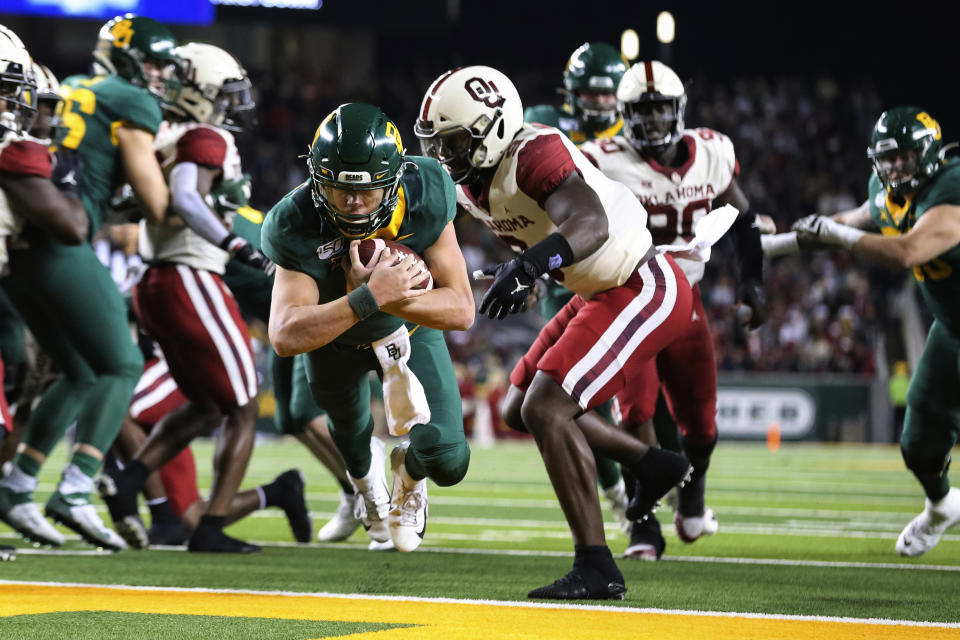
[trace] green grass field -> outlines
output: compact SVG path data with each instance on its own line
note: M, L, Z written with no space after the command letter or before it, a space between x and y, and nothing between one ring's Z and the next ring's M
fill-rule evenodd
M936 549L919 559L901 559L893 550L898 531L923 507L922 491L904 468L895 446L787 444L771 453L764 445L726 442L717 448L709 477L708 502L720 519L719 534L686 546L673 533L672 512L660 511L668 549L661 563L619 560L629 588L625 601L598 604L608 607L834 617L960 624L960 530L949 531ZM458 487L430 487L430 519L423 548L411 554L367 551L362 529L346 543L295 545L281 510L262 511L230 528L231 534L265 544L263 553L241 558L189 553L174 549L97 554L73 537L60 552L24 547L15 562L0 565L0 580L10 581L402 596L524 602L527 590L552 581L570 569L572 542L534 445L514 441L486 449L475 448L468 477ZM240 622L230 617L120 613L97 606L84 615L51 612L0 618L0 638L251 638L272 637L309 638L401 632L397 625L283 622L250 610ZM265 440L256 447L245 487L267 482L286 468L297 467L304 471L316 529L331 515L337 504L337 487L330 476L293 440ZM66 451L59 449L46 467L37 497L42 501L54 485ZM195 446L202 484L209 485L210 444ZM615 556L626 547L626 539L609 517L606 536ZM8 529L0 539L11 544L22 543ZM0 614L6 597L16 599L16 589L0 596Z

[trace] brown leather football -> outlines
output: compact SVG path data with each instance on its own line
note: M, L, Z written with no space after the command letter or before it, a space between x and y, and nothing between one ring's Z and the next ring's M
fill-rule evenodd
M422 258L412 249L402 244L377 238L370 238L360 241L358 248L358 255L361 263L367 266L372 266L371 261L375 255L379 255L380 251L385 248L389 248L392 253L412 254L417 262L423 262ZM414 288L418 289L433 289L433 278L431 274L426 281Z

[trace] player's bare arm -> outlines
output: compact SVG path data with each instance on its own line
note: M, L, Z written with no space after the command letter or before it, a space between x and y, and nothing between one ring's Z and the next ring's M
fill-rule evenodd
M421 296L409 298L381 307L383 311L417 324L441 330L465 331L473 325L475 314L475 305L464 259L457 240L453 224L449 222L434 243L423 252L423 258L434 279L434 287Z
M834 214L830 216L832 220L844 225L867 231L877 231L877 228L870 215L869 201L866 200L856 208Z
M7 174L0 174L0 185L15 212L63 244L76 245L85 241L89 228L89 219L79 200L65 195L59 191L49 179L37 176L15 176Z
M278 355L284 357L312 351L329 343L361 320L354 311L346 295L330 302L318 305L319 293L316 283L311 276L297 271L277 267L272 295L269 328L269 337ZM413 289L428 276L413 264L413 256L408 256L394 265L395 256L385 249L379 256L377 264L370 273L366 285L377 306L382 306L424 293Z
M544 208L553 223L557 225L558 231L568 243L573 255L573 262L580 261L595 252L606 242L608 235L608 224L605 212L598 196L583 180L577 173L571 173L544 202Z
M126 177L138 200L144 213L152 222L163 222L169 203L169 192L161 169L154 154L153 146L154 136L149 131L133 126L120 126L116 132Z
M852 246L855 252L867 258L893 267L910 268L921 265L932 260L960 243L960 206L941 204L926 211L909 232L901 236L887 236L876 233L866 233Z

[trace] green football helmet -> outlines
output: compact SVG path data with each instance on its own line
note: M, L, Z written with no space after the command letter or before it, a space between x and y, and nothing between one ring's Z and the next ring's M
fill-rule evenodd
M618 118L615 96L620 81L627 69L627 64L616 49L611 45L601 42L587 42L576 49L568 61L563 73L563 83L564 107L571 115L589 128L596 129L611 126ZM609 99L603 101L602 96L609 95Z
M316 131L307 156L314 205L340 234L349 238L362 238L370 235L388 221L397 205L401 178L405 167L404 150L398 128L377 106L361 103L348 103L340 106L324 119ZM331 199L330 189L357 192L367 192L384 188L381 202L367 213L349 213L338 210Z
M920 185L938 171L942 164L940 153L943 146L942 135L939 123L925 111L915 106L900 106L884 112L874 126L867 155L873 163L874 170L883 185L892 195L901 196L915 192Z
M97 64L107 72L124 78L133 84L144 88L159 98L171 103L175 98L179 85L180 60L175 51L177 44L173 34L162 24L150 18L127 14L110 19L101 29L93 56Z

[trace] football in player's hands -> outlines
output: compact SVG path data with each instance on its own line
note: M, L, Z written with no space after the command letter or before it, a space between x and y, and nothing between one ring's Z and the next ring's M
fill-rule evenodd
M377 238L369 238L361 241L357 247L358 255L361 264L367 267L373 267L376 263L375 259L379 256L380 252L385 248L389 249L393 254L397 255L397 262L408 254L414 256L414 262L423 263L422 258L412 249L402 244ZM433 288L433 279L432 274L424 281L413 289L425 289L429 290ZM424 264L424 270L428 267Z

